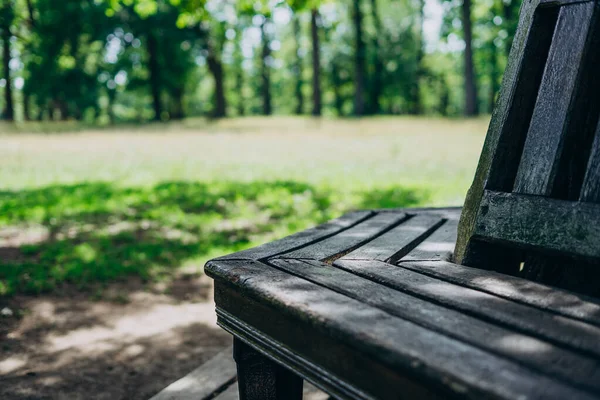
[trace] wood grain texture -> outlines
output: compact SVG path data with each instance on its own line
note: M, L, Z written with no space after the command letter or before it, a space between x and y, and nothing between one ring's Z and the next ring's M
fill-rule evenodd
M452 259L457 238L458 221L455 219L448 220L406 255L402 257L402 260L445 260L447 261Z
M401 262L402 267L459 285L482 291L524 304L533 306L565 316L600 326L600 301L571 292L547 286L520 278L494 272L464 266L442 261L425 261L421 262Z
M291 251L328 237L337 233L367 219L376 214L371 211L357 211L348 213L341 217L307 230L302 231L284 238L267 243L263 245L224 256L216 259L247 259L258 260L263 259L285 252Z
M593 396L549 377L455 339L445 336L323 287L260 263L235 261L211 262L209 272L217 283L215 294L217 305L232 315L288 348L292 348L296 357L309 354L312 362L326 368L332 375L342 377L353 371L358 380L352 381L352 385L368 388L373 397L385 399L397 398L397 394L413 390L424 398L432 396L416 390L435 390L441 397L484 398L499 398L512 399L521 397L535 399L592 398ZM347 346L354 349L352 357L363 355L387 368L383 374L365 371L366 363L346 365L347 356L338 358L336 346ZM311 332L310 341L305 340L307 329ZM326 342L328 351L315 351L323 348Z
M329 400L330 398L328 395L309 384L305 384L303 394L303 400ZM236 382L225 390L225 391L219 394L214 400L239 400L238 386L237 382Z
M217 395L214 399L215 400L239 400L239 388L237 382L230 386L224 391ZM197 399L192 399L195 400L199 400Z
M589 161L581 192L580 200L587 202L600 203L600 121L599 121L593 143Z
M600 393L600 362L596 359L579 355L532 336L525 335L513 330L481 320L423 299L412 296L323 263L307 260L280 260L272 260L273 265L285 271L382 310L396 316L432 330L455 338L485 350L517 361L534 369Z
M429 214L421 214L413 217L380 236L362 245L355 250L345 255L340 259L373 259L388 262L394 262L402 257L429 236L437 228L445 221L440 216Z
M232 356L232 347L229 347L184 377L173 383L151 398L150 400L194 400L206 398L211 395L216 391L228 385L233 383L236 377L236 365Z
M551 313L542 312L536 308L517 303L480 291L448 283L401 267L379 262L375 261L337 261L335 266L392 288L463 312L479 318L494 322L545 340L600 357L600 328L592 325Z
M296 250L279 255L283 258L306 259L313 259L323 261L338 257L352 251L372 239L384 233L407 218L407 214L403 213L380 213L354 226L335 235Z
M459 225L459 232L455 252L455 261L461 263L465 255L474 230L484 189L507 190L513 186L514 179L531 116L549 47L555 27L558 8L552 7L538 8L540 2L535 0L522 3L518 26L503 77L503 81L492 116L473 182L467 194Z
M558 20L541 84L514 185L514 191L520 193L544 195L548 196L552 194L558 173L558 166L563 150L567 128L568 115L577 85L577 81L595 6L594 1L567 6L560 8Z
M482 211L477 221L475 236L492 240L502 241L523 246L528 246L544 250L552 250L580 256L600 258L600 206L595 204L551 199L538 196L520 195L486 191L482 203Z
M302 400L302 394L303 380L291 371L270 359L266 357L255 349L238 338L234 336L233 355L237 364L238 382L240 400Z

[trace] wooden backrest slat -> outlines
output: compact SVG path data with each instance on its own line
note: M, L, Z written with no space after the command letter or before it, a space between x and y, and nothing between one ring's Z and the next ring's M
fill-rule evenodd
M593 142L591 153L588 164L586 173L582 187L580 198L581 201L589 202L600 203L600 120L597 126L595 138Z
M580 71L593 15L595 3L581 3L576 5L565 6L560 9L558 20L536 103L515 181L514 192L550 196L555 189L553 184L557 181L558 167L567 134L568 111L578 85L577 77Z
M474 181L467 196L461 217L454 261L469 266L498 271L594 296L600 296L600 207L600 180L600 31L600 0L531 0L523 3L519 25L497 105L492 118Z

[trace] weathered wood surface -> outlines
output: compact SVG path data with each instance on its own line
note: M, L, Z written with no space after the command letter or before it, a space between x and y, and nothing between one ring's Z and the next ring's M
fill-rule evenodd
M339 218L318 226L260 246L221 257L218 259L247 259L260 260L281 253L290 251L331 236L356 224L374 215L373 211L357 211L345 215Z
M281 257L300 259L304 258L309 259L315 259L325 261L351 251L356 248L392 228L408 218L405 213L381 213L373 216L350 228L330 237L293 251L282 254Z
M309 384L305 384L303 391L303 400L329 400L329 396L315 387ZM240 399L238 391L239 389L237 383L234 383L223 392L217 395L214 399L217 400L238 400Z
M596 130L595 136L587 169L582 188L580 199L582 201L597 203L600 203L600 120Z
M482 203L482 210L475 229L474 236L489 239L508 242L540 249L596 258L600 257L600 205L592 203L575 202L545 198L540 196L532 196L497 192L485 191Z
M422 262L403 262L401 267L459 285L485 292L524 304L551 311L561 315L581 320L600 327L600 301L595 298L591 298L560 289L550 287L523 279L493 272L442 261L426 261Z
M554 186L558 183L559 165L563 155L566 131L569 119L569 108L578 84L577 80L588 37L588 32L592 25L592 17L596 6L594 1L562 7L559 12L558 21L545 69L518 170L514 188L514 192L549 196L559 189Z
M388 262L394 262L399 259L421 242L426 237L437 228L445 222L440 216L427 214L415 215L415 216L355 250L342 257L342 259L367 260L376 260Z
M412 394L427 398L432 396L429 390L471 398L483 397L512 398L523 396L530 398L587 398L595 390L598 370L598 328L500 298L427 277L419 282L410 281L415 293L431 302L448 306L472 317L489 321L498 304L504 304L504 311L499 313L506 323L517 326L505 335L500 334L503 324L495 328L482 322L476 325L483 330L488 326L498 337L497 349L493 352L484 348L483 340L494 336L480 337L477 346L470 340L457 338L460 328L439 312L440 325L433 319L425 324L426 317L415 312L411 320L390 313L394 302L407 298L401 294L394 295L383 286L375 292L372 283L357 294L356 280L351 275L328 277L327 271L337 269L331 265L317 268L322 273L313 275L313 270L303 272L302 278L298 277L301 264L296 264L293 276L289 271L282 271L263 263L244 261L218 261L210 264L206 271L217 281L216 299L218 308L238 322L219 320L223 326L242 334L235 324L249 324L245 334L251 338L255 330L270 338L272 343L263 349L286 347L293 350L291 357L300 358L294 369L301 374L311 373L297 366L305 362L325 368L329 373L310 377L317 380L320 375L327 381L341 379L376 398L390 398L400 390L412 390ZM527 353L535 367L527 368L514 359L520 348L522 359ZM356 358L360 353L375 361L346 365L349 356ZM420 274L373 260L378 266L369 270L382 271L381 264L416 275ZM517 339L524 327L534 333L521 341ZM545 341L539 338L540 329L545 336L551 336L554 341ZM365 263L360 261L338 261L340 265ZM276 262L279 268L292 260L282 259ZM576 335L562 331L565 326L576 330ZM544 357L556 357L553 362L543 363ZM373 374L375 366L383 369L383 373ZM576 387L588 387L587 394ZM351 288L349 292L339 293L345 287ZM334 281L341 282L334 288L330 288ZM414 323L417 317L425 326ZM581 368L578 375L570 369ZM365 398L358 396L344 396L348 398ZM370 291L375 299L368 300ZM565 362L564 369L556 365ZM386 302L373 305L373 301ZM437 309L432 303L429 309Z
M232 357L232 347L228 347L210 360L179 380L173 383L151 398L150 400L194 400L203 399L209 397L219 390L232 384L236 378L236 364Z

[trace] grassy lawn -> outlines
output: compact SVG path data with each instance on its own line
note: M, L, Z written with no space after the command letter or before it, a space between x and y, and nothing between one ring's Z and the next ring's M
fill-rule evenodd
M175 271L198 272L207 258L255 245L340 215L348 209L437 205L460 205L472 178L487 126L485 119L467 121L405 118L378 118L358 120L324 120L279 117L233 119L210 123L198 119L175 124L83 130L73 125L29 125L13 128L0 124L0 166L0 294L35 293L55 289L66 283L88 289L132 274L149 279L168 279Z

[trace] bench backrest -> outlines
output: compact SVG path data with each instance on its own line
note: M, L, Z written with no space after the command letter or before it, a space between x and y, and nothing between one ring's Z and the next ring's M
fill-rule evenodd
M519 24L498 101L493 114L475 178L467 197L461 218L455 260L465 265L495 270L600 297L600 1L557 0L524 0Z

